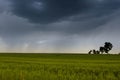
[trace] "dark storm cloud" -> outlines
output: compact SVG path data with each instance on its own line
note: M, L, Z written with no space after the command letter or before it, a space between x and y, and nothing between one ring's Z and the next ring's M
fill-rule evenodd
M82 14L92 14L93 16L91 17L99 17L110 14L110 13L115 12L113 11L120 8L120 1L118 0L90 0L92 1L88 0L10 0L13 2L11 2L12 7L12 11L15 15L26 18L27 19L32 22L37 23L46 24L64 20L72 16L74 16ZM84 17L85 19L87 15Z
M5 14L6 17L5 18L7 22L6 23L8 24L2 24L6 26L6 27L2 27L3 29L0 33L2 33L5 35L14 35L19 37L21 35L27 34L39 31L48 32L53 31L63 33L73 34L80 33L84 33L88 32L88 34L90 30L93 30L94 32L94 29L99 27L100 26L104 25L114 18L116 13L117 13L120 8L120 0L80 0L8 0L10 3L10 9L13 14L14 15ZM33 23L29 23L26 20L27 20ZM10 17L7 16L7 15L12 16ZM31 24L29 25L25 25L27 24ZM15 16L15 20L14 18ZM3 20L2 18L1 20ZM32 27L31 25L32 24Z
M91 7L91 4L87 4L89 3L84 0L81 1L77 0L68 0L70 1L66 0L11 0L13 1L12 5L13 9L13 13L17 15L28 19L33 22L42 23L50 23L55 22L67 17L71 16L75 14L77 14L84 11L85 10Z
M78 52L81 48L87 47L89 44L88 51L91 47L95 49L94 44L99 46L106 41L112 40L117 44L120 39L119 38L119 33L120 27L119 29L120 23L119 25L120 17L120 0L0 0L0 50L2 45L6 50L8 50L13 51L17 49L19 49L19 51L22 51L22 49L27 49L28 47L28 51L34 49L35 51L38 50L42 49L46 51L47 49L49 53L48 49L57 51L64 52L64 50L70 52L70 50L76 51L78 48Z

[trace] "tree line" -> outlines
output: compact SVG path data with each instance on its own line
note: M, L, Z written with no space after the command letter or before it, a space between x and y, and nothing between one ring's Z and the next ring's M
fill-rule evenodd
M89 51L88 54L100 54L107 53L108 54L111 49L112 51L113 46L112 43L108 42L106 42L105 41L104 46L99 47L99 50L95 50L95 49Z

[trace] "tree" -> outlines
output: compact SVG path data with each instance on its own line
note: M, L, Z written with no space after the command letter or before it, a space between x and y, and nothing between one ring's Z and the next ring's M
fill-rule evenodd
M91 50L87 53L90 54L92 53L92 50Z
M98 50L95 52L98 54L100 54L100 51Z
M94 54L96 54L96 50L94 48L93 53Z
M102 53L105 53L103 52L108 53L111 49L112 51L113 45L109 42L105 42L104 47L100 47L99 51Z
M105 47L105 53L108 53L111 49L112 51L113 46L110 42L105 42L104 49Z
M102 55L105 51L105 48L104 47L100 47L99 51L100 51Z

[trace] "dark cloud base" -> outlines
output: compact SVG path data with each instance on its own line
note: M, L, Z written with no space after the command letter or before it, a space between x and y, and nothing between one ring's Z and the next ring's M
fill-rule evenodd
M120 8L120 1L118 0L91 0L93 1L87 0L9 0L11 1L12 11L15 15L26 18L27 19L31 22L36 23L44 24L53 23L59 21L63 21L61 20L66 19L72 16L76 16L77 15L89 13L94 15L94 17L102 16L107 15L112 12L112 11Z
M88 32L88 34L90 30L93 30L109 22L115 16L111 16L115 13L120 9L120 0L91 0L93 1L87 0L9 0L11 4L11 11L14 15L27 19L30 23L35 24L34 27L24 32L37 31L42 31L47 32L54 31L63 33L68 34L84 33ZM24 26L21 26L19 29L24 31ZM17 33L20 34L22 33Z

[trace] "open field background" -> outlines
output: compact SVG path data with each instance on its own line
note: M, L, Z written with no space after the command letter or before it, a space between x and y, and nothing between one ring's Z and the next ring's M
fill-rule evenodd
M14 54L9 53L11 54L0 54L0 80L120 80L120 55L96 55L78 54L16 54L18 53Z

